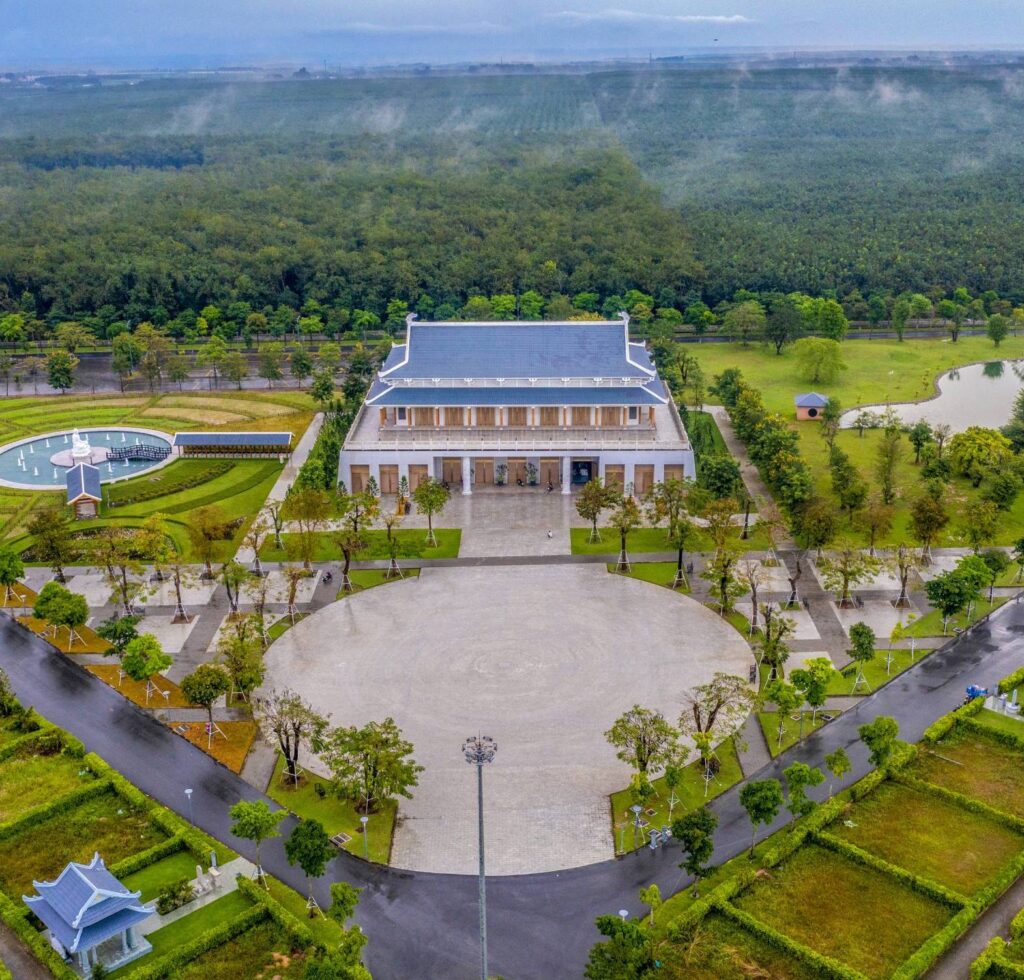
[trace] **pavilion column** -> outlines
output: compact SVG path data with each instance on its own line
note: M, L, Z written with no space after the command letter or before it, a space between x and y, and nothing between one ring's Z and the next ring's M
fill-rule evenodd
M472 484L471 457L465 456L462 459L462 495L470 495L472 492Z
M123 954L127 955L129 951L130 947L128 940L128 930L124 930L121 935L122 941L122 948Z
M83 973L84 974L88 972L89 965L86 951L79 950L77 955L78 957L79 964Z
M563 495L567 495L571 494L571 456L564 456L562 459L562 464L561 468L562 472L561 480L562 484L561 491Z
M630 493L635 495L635 464L631 462L627 462L625 465L624 474L624 491L628 488Z

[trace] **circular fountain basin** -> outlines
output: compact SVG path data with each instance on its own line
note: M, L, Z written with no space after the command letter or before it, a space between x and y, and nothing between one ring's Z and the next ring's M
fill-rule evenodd
M87 460L81 450L73 456L72 430L57 431L16 441L0 447L0 485L19 489L52 490L65 487L67 470L81 462L89 462L100 470L101 482L108 483L129 478L165 465L176 457L171 452L163 459L108 460L108 451L136 445L145 445L170 449L172 437L164 432L137 427L117 426L113 427L80 429L78 433L88 441L90 452Z

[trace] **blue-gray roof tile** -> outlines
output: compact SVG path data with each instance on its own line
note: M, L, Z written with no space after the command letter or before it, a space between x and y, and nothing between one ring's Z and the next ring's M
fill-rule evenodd
M373 407L402 406L562 406L585 405L657 405L666 402L660 381L655 380L646 386L612 387L460 387L456 388L436 387L384 387L375 398L372 393L368 403Z
M66 476L67 496L65 501L69 504L85 496L98 500L102 500L101 480L98 468L89 464L77 464L68 470Z
M186 432L174 434L173 446L253 446L287 447L291 444L292 433L288 432Z

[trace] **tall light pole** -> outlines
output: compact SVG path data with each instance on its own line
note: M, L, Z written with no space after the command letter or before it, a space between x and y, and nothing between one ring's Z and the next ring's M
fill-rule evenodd
M477 767L479 875L479 931L481 958L481 980L488 980L488 963L486 929L486 896L485 851L483 798L483 767L494 760L498 744L490 737L478 735L467 739L463 746L463 752L466 762Z
M186 788L184 791L188 802L189 820L190 824L194 824L192 801L193 788Z

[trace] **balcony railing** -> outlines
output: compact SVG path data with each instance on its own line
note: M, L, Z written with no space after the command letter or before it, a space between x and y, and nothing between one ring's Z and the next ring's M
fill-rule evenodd
M360 432L347 445L347 449L463 449L477 447L512 452L536 449L565 449L652 448L659 442L655 426L631 427L496 427L492 428L462 427L382 427L370 438Z

